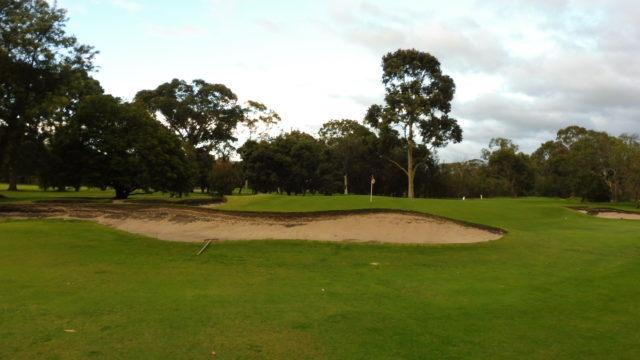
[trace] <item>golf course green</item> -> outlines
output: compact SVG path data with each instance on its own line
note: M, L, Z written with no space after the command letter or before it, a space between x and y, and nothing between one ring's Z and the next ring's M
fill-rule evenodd
M273 240L212 243L201 255L196 255L203 244L162 241L119 231L88 221L54 219L0 220L0 359L438 359L640 359L640 221L597 218L574 211L569 206L585 205L571 200L542 198L449 200L374 197L372 204L367 196L297 196L257 195L232 197L219 209L237 211L299 212L379 208L421 212L503 229L508 233L500 240L471 244L421 245ZM16 193L2 192L2 203L60 197L59 193L33 190ZM113 195L89 190L63 195L105 201Z

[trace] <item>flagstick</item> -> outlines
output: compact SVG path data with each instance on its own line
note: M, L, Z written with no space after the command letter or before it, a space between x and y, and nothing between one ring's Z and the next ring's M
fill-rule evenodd
M374 180L373 174L371 178L371 182L370 199L370 203L372 203L372 199L373 185L375 182L375 178Z

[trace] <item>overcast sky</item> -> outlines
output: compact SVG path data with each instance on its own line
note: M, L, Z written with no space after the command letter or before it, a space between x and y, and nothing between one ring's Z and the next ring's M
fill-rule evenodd
M361 121L370 104L382 103L381 56L401 48L414 48L435 55L458 86L452 112L463 128L463 142L439 151L442 161L458 161L476 158L492 137L509 137L526 153L533 151L543 142L554 138L558 129L574 124L616 135L640 132L640 9L632 0L583 1L543 0L530 1L470 0L429 1L419 0L371 1L269 0L59 0L58 5L68 10L68 32L100 51L95 63L100 69L95 75L108 93L131 100L138 90L151 89L174 78L189 80L200 78L208 82L225 84L243 100L260 101L281 114L283 130L299 129L315 135L321 124L331 119L347 118Z

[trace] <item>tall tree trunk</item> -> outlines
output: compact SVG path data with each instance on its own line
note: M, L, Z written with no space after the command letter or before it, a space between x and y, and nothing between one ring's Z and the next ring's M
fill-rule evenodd
M19 190L17 188L18 176L14 166L10 165L9 166L9 186L7 190L10 191L15 191Z
M116 194L115 199L127 199L131 191L122 187L114 187Z
M413 166L413 144L411 140L408 142L407 153L407 166L408 188L408 195L407 193L408 198L414 198L414 184L415 170Z

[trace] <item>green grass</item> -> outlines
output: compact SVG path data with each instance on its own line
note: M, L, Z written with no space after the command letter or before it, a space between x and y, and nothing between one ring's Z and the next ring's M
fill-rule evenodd
M76 191L71 188L63 192L61 192L51 189L45 192L36 185L18 185L18 191L6 191L8 185L0 182L0 203L7 202L28 202L54 200L70 200L68 201L78 200L94 202L110 202L115 196L115 192L113 189L103 190L96 188L89 188L83 187L80 191ZM128 198L134 200L169 200L178 201L187 198L212 198L207 194L196 192L192 193L187 197L179 198L175 197L171 197L169 193L163 193L159 192L151 193L145 193L140 191L136 191Z
M510 232L501 240L475 244L433 246L276 241L224 242L214 244L200 256L194 256L201 244L170 243L124 233L89 222L54 220L4 221L0 227L0 359L632 359L640 357L640 235L640 221L598 219L567 209L573 202L540 198L467 200L442 200L374 198L373 205L365 196L258 196L231 197L223 209L259 211L314 211L368 208L391 208L425 212L503 228Z

